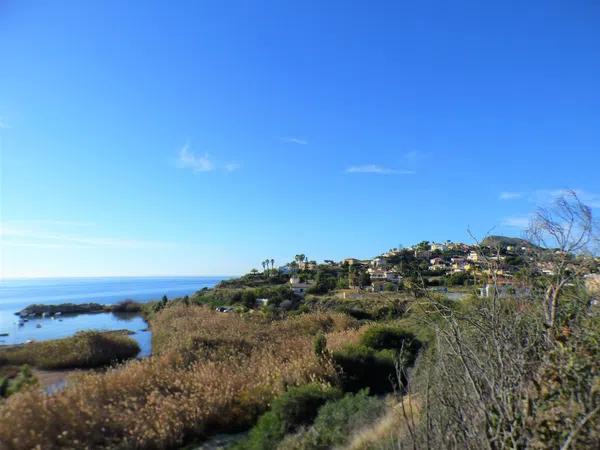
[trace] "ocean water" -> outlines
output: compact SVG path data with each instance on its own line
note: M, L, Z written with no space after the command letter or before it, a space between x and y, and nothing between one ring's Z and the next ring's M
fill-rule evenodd
M22 326L18 326L18 318L15 313L32 304L86 303L93 302L104 304L113 304L125 299L131 299L142 302L159 299L164 295L173 298L190 294L205 287L212 287L225 277L105 277L101 278L53 278L0 280L0 334L8 332L8 336L0 336L0 345L6 345L23 343L29 340L46 340L67 337L83 330L108 330L127 329L136 333L130 336L137 340L141 348L140 357L151 354L151 334L142 318L136 314L121 314L105 313L66 315L59 318L40 318L31 319Z

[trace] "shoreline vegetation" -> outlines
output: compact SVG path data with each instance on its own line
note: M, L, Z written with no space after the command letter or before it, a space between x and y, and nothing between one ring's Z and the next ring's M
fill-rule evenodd
M22 317L49 316L76 314L85 314L109 312L118 313L137 313L142 312L143 307L143 303L137 302L133 300L127 299L115 304L85 303L78 304L70 303L55 304L51 305L43 304L32 304L14 314Z
M71 337L0 347L0 366L14 366L27 365L38 369L53 370L84 368L95 368L122 361L136 356L139 352L140 348L136 341L128 336L133 333L129 330L103 331L81 331Z
M573 217L558 245L520 245L523 241L492 239L489 244L448 244L443 251L424 241L408 249L394 249L372 260L313 263L301 254L284 267L275 269L273 258L262 262L263 269L183 297L146 303L141 308L152 330L152 357L115 364L106 370L81 374L51 396L29 382L27 366L8 385L11 395L0 403L0 440L8 449L33 448L198 448L215 436L230 443L229 450L422 449L597 448L600 443L600 307L600 259L583 250L591 235L591 214L574 196L558 204L560 217ZM534 229L560 234L561 227L544 211ZM60 359L61 351L49 352L42 342L29 361L49 355ZM459 286L463 296L453 301L446 297L445 287ZM91 340L85 344L92 351L97 341ZM110 339L130 339L115 334Z

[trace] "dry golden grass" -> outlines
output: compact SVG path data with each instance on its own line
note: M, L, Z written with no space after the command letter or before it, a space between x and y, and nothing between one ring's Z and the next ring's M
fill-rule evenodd
M220 431L231 431L249 424L266 409L273 398L288 386L315 381L327 382L335 377L335 369L329 361L319 360L312 350L313 335L320 330L335 333L356 324L341 314L311 314L276 322L217 313L201 307L177 305L166 309L158 315L152 325L155 338L155 356L144 361L135 361L103 373L81 375L58 394L49 396L38 390L20 393L8 399L0 408L0 440L6 448L89 448L108 447L131 448L162 448L179 444L187 439Z
M50 369L88 368L103 366L118 361L122 361L135 356L140 352L139 344L124 332L117 331L113 332L88 331L78 333L74 336L66 338L31 343L0 349L0 365L18 365L27 364L37 368Z
M419 420L420 405L418 400L408 395L395 405L390 407L385 415L378 421L372 425L358 431L350 441L344 450L364 450L377 448L394 447L394 443L401 437L410 433L408 424L416 424Z
M371 325L364 325L359 328L347 328L331 332L327 334L327 346L329 351L337 351L348 345L356 345L359 343L362 336L367 329L371 327Z

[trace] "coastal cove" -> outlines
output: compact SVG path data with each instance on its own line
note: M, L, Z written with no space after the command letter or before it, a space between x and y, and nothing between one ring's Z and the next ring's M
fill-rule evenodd
M19 318L16 313L33 304L49 305L53 304L70 303L79 304L91 302L111 305L127 299L143 302L159 299L165 294L170 298L192 294L198 290L212 287L225 277L112 277L108 278L57 278L0 280L0 334L9 334L0 336L0 346L21 344L30 340L39 341L69 337L80 331L89 330L109 331L127 329L134 333L130 336L137 341L141 350L137 357L145 357L151 355L151 334L146 323L140 314L136 313L97 312L93 313L69 314L53 317L31 317L19 327Z

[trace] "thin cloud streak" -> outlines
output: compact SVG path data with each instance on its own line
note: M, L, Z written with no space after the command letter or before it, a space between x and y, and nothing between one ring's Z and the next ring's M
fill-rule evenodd
M224 169L227 172L232 172L240 169L241 168L241 164L235 163L227 163L229 164L225 164Z
M280 137L279 140L284 143L294 144L301 145L307 145L308 141L305 140L300 138L292 137Z
M500 193L499 198L501 200L513 200L520 199L525 195L521 192L515 192L505 191Z
M375 164L366 164L368 165L349 166L345 171L345 173L364 173L373 174L390 175L394 174L399 175L412 175L416 173L411 170L398 170L383 166Z
M10 224L4 223L0 227L0 245L5 246L50 247L57 248L79 248L83 247L87 248L98 247L127 248L164 248L173 245L167 242L107 237L88 236L40 229L35 229L16 227Z
M524 199L530 202L542 205L553 203L558 198L567 194L572 190L561 188L558 189L539 189L527 192L507 191L502 192L498 195L500 200L513 200ZM592 208L600 208L600 194L593 193L582 189L573 189L581 201Z
M560 197L568 194L572 190L566 189L549 189L545 190L538 190L532 193L532 200L541 203L551 203ZM581 202L592 208L600 208L600 194L593 193L582 189L573 189L573 190Z
M531 218L530 216L511 216L503 219L502 225L516 228L525 229L529 226Z

